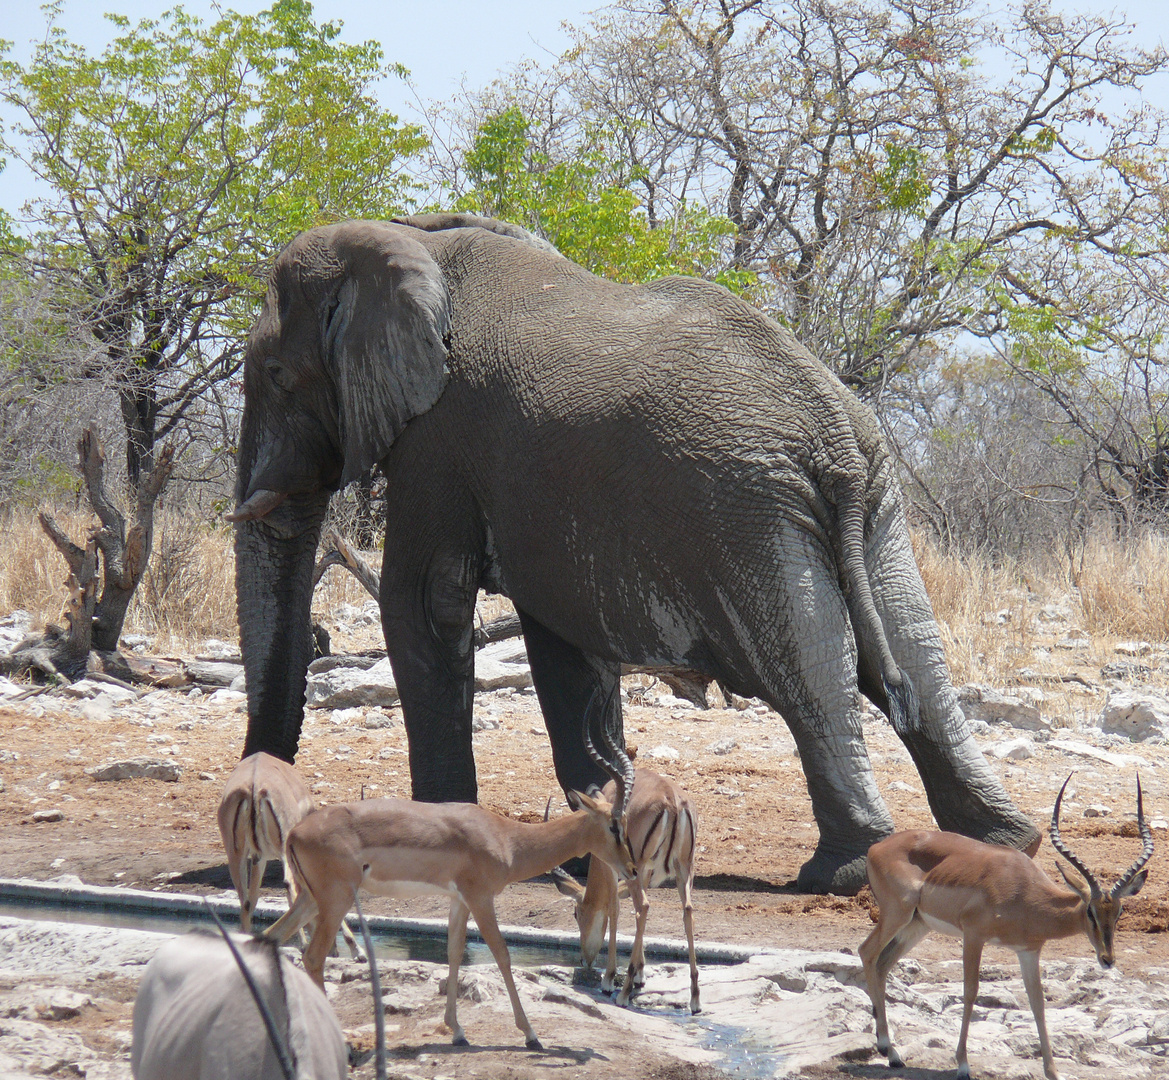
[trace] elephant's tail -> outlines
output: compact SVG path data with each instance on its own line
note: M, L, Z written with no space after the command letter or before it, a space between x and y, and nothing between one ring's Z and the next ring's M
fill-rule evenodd
M890 721L897 732L904 732L917 728L920 718L918 697L909 676L897 664L892 654L884 628L873 598L864 558L864 533L865 515L863 503L858 497L847 502L841 521L842 549L845 577L853 598L852 610L862 623L857 636L862 646L867 641L875 644L882 681L888 702Z

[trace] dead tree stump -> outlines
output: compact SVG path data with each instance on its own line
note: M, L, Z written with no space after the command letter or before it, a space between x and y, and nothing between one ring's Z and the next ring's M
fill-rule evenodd
M158 461L137 487L134 523L127 530L125 517L109 497L104 487L104 457L96 425L89 425L78 441L79 465L89 501L100 521L90 529L84 547L75 544L46 511L39 515L41 526L68 563L67 596L61 619L66 625L48 624L41 639L25 639L12 654L0 658L0 671L9 674L37 671L46 676L63 677L71 681L84 675L89 666L125 668L113 658L93 664L90 653L115 654L128 606L146 568L152 547L154 505L173 471L173 449L168 445L161 451Z

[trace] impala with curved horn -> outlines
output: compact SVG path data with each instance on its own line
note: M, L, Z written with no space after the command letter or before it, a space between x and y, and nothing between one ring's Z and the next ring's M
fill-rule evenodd
M868 880L880 909L878 924L859 949L875 1016L878 1048L895 1068L904 1064L889 1038L884 987L892 966L932 930L963 938L964 1009L956 1056L958 1078L968 1077L967 1036L979 982L981 955L985 944L1002 945L1017 952L1029 1002L1035 1017L1046 1078L1059 1080L1047 1033L1039 954L1046 941L1085 933L1104 969L1114 965L1114 934L1124 898L1137 894L1147 878L1145 867L1153 853L1153 838L1144 817L1141 785L1137 777L1137 819L1144 850L1108 893L1102 891L1094 876L1061 840L1058 825L1060 808L1070 775L1057 796L1051 824L1052 845L1084 879L1080 880L1057 863L1068 889L1052 881L1034 861L1018 850L989 845L949 832L910 831L897 833L871 846L867 859Z
M636 928L630 963L617 1003L627 1005L633 993L644 984L644 936L649 907L647 890L674 878L683 907L683 923L688 942L691 979L690 1012L701 1012L694 936L692 894L696 837L696 816L687 794L673 779L648 770L636 769L634 791L627 804L627 834L637 867L636 892L631 886L627 891L635 902ZM603 862L591 861L584 887L558 866L553 872L558 891L574 900L584 966L591 966L598 954L608 925L608 957L601 987L607 992L614 991L617 960L616 942L619 901L624 887ZM601 792L610 799L616 794L612 781Z
M622 773L598 757L618 787L615 803L576 792L570 794L577 812L542 823L521 823L471 803L425 803L399 799L375 799L327 806L309 815L290 832L286 845L286 872L292 876L294 898L290 908L264 935L284 942L315 917L313 936L304 954L305 969L320 987L326 953L353 901L353 890L359 886L374 894L403 897L427 893L449 894L447 1022L456 1046L467 1042L457 1018L458 973L464 948L468 915L472 915L504 978L517 1024L530 1048L541 1047L524 1011L512 977L509 953L497 923L494 899L508 884L544 874L563 861L591 852L625 878L636 872L624 829L625 797L633 785L633 765L624 757ZM595 693L586 712L586 728L595 704Z

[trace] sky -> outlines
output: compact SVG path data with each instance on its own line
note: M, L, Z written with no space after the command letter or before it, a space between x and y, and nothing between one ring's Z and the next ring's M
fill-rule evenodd
M342 39L355 43L373 39L381 43L387 60L410 68L413 90L398 79L386 80L381 89L381 103L406 121L419 119L413 94L424 100L444 100L454 95L463 81L471 88L483 86L525 59L549 61L570 45L562 24L588 25L591 13L607 6L603 0L413 0L409 4L387 0L315 0L313 7L316 20L343 22ZM102 13L113 10L134 20L156 16L174 3L149 3L142 0L65 0L58 22L73 40L83 43L91 55L99 53L114 35ZM1070 10L1103 10L1110 6L1137 24L1137 41L1150 46L1159 41L1169 46L1169 0L1118 0L1113 5L1054 1L1053 6ZM11 58L23 62L31 56L31 41L44 36L45 19L35 0L9 3L0 27L0 37L13 42ZM24 201L38 193L33 180L18 162L10 161L0 176L0 207L15 215ZM222 5L250 15L271 6L271 0L226 0ZM187 11L204 19L215 17L212 0L179 0ZM1166 76L1153 90L1162 106L1169 106L1169 80ZM9 123L13 117L0 106L0 122Z

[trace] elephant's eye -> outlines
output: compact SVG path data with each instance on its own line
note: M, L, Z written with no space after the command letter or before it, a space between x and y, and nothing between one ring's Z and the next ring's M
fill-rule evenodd
M284 365L279 359L269 356L264 359L264 369L268 374L277 384L286 389L290 388L290 379Z

